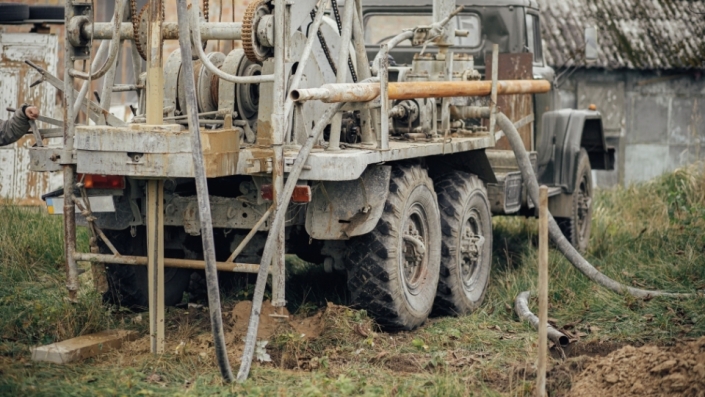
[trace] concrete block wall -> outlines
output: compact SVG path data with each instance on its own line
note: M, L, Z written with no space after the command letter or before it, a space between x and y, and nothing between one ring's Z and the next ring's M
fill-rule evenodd
M617 170L610 172L599 171L595 173L597 184L602 186L625 185L648 180L675 169L699 160L705 160L705 78L697 71L670 71L666 72L623 70L578 70L560 85L556 99L561 107L579 107L591 100L606 116L618 114L621 119L617 129L608 130L608 143L617 147ZM596 93L603 87L612 87L613 91L623 85L624 101L613 101L595 94L589 99L591 90ZM580 96L581 91L589 94Z

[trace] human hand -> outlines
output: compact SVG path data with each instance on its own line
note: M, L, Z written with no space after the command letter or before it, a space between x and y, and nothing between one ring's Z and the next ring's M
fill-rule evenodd
M25 114L29 120L36 120L39 116L39 111L37 107L33 106L28 106L30 107L25 108Z

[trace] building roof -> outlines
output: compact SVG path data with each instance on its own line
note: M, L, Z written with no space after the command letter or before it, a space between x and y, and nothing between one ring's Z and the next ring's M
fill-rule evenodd
M575 64L583 67L584 28L590 26L596 26L598 31L599 55L597 62L585 66L598 68L661 69L705 69L705 1L699 0L539 0L542 18L542 32L547 63L555 68Z

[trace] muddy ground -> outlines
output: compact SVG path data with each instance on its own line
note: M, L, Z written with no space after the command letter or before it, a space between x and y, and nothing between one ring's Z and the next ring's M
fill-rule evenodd
M330 376L337 376L351 366L361 362L406 376L415 374L456 373L473 366L481 367L492 359L488 353L466 354L457 349L449 350L440 356L424 353L424 346L420 346L417 352L395 352L391 345L415 344L414 332L389 334L381 332L370 319L346 307L332 304L307 316L292 316L285 308L274 308L267 300L263 306L257 341L268 341L255 354L255 367L300 372L327 371ZM556 346L551 346L547 386L550 396L584 397L601 396L705 396L705 337L698 339L687 339L669 346L646 345L636 346L606 342L581 342L573 339L570 345L562 349ZM191 327L182 340L169 339L166 351L183 356L195 356L212 366L213 349L212 338L205 325L205 309L197 305L183 312L187 322L192 321ZM482 381L493 389L510 394L531 395L537 372L532 358L500 370L489 368L483 372ZM240 361L251 308L251 301L240 301L226 311L224 317L231 364L236 367ZM127 365L149 354L149 336L128 343L119 351L98 358L98 362L112 361L117 354L119 363ZM158 384L163 379L156 373L150 380ZM517 393L515 385L522 381L525 387ZM350 351L349 345L366 347Z

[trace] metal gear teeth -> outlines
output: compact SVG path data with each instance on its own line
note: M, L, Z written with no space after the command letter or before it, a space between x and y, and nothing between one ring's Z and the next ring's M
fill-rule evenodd
M255 36L253 23L255 22L256 12L259 7L267 2L267 0L258 0L250 3L245 11L242 22L242 31L241 35L242 41L242 47L247 58L253 62L260 63L266 59L258 55L254 45Z

